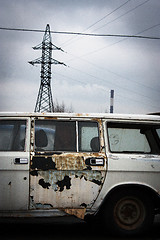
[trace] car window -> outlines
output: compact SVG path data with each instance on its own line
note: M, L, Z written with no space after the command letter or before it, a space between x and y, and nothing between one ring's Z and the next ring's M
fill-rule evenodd
M158 129L156 129L156 131L158 135L158 136L160 140L160 128Z
M78 123L79 129L78 127L79 137L79 151L90 152L99 152L100 150L99 136L98 123L96 122L80 122Z
M155 137L155 130L156 132L155 126L151 125L138 124L114 123L108 123L108 134L110 151L113 152L123 153L127 152L136 153L158 153L160 152L160 148L159 143Z
M26 124L26 121L24 120L0 120L0 151L24 151L25 143Z
M35 150L38 151L76 151L76 122L72 121L64 121L44 120L36 120L35 129Z
M35 123L35 151L65 151L78 152L76 151L85 152L99 152L100 150L99 135L98 124L97 122L83 121L75 122L77 121L66 121L58 120L60 121L52 120L36 120Z

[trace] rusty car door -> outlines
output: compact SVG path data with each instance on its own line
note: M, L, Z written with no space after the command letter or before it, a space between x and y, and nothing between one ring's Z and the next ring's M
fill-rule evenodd
M0 184L0 211L7 211L28 210L29 200L29 166L30 156L29 149L30 129L29 118L13 118L1 117L0 120Z
M107 165L107 161L104 149L104 144L102 126L102 120L97 120L91 121L72 119L68 120L64 119L58 120L52 119L38 118L32 121L33 149L31 153L30 184L30 208L33 209L73 209L90 208L93 204L98 196L103 184L105 177Z

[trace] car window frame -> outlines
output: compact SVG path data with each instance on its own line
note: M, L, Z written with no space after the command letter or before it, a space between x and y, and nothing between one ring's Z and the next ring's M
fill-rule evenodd
M156 130L158 128L160 128L160 124L153 123L149 123L145 122L146 123L141 122L137 122L121 121L123 122L119 121L106 121L105 124L106 131L107 137L107 148L110 153L115 154L136 154L149 155L153 155L151 154L155 155L160 154L160 139L158 140L158 134ZM112 151L110 147L109 133L108 130L109 127L107 126L110 124L121 124L125 126L126 124L127 126L132 125L136 126L144 125L144 127L148 126L152 126L153 125L155 129L154 134L153 132L154 139L156 142L156 143L159 148L159 152L155 153L152 152L152 147L149 142L147 137L146 136L147 140L147 141L151 149L151 152L147 153L148 152L134 151ZM134 128L137 129L139 128ZM156 134L157 136L155 136Z
M89 122L94 123L94 121L97 125L98 130L99 146L99 151L96 153L100 152L101 152L100 135L100 129L99 122L94 120L77 119L54 119L50 118L52 119L46 119L46 121L53 121L57 122L55 121L66 122L75 122L75 128L76 140L75 144L76 143L75 151L57 151L55 150L51 151L53 150L44 151L42 152L49 153L59 153L63 152L70 153L68 152L77 153L95 153L94 151L80 151L79 138L79 122L87 122L87 123ZM34 137L35 135L36 123L37 119L39 121L45 121L45 119L44 119L39 118L34 120ZM36 153L40 151L36 151L35 144L35 138L34 140L34 152Z

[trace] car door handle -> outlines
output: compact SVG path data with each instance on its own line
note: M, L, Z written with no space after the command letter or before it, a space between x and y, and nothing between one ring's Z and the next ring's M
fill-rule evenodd
M28 159L26 158L15 158L14 164L28 164Z
M96 166L104 166L104 158L100 158L92 157L93 158L88 158L85 160L85 164L87 165Z

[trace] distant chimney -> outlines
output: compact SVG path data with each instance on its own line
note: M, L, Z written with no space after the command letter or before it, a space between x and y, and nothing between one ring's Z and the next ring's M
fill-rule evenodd
M110 113L113 113L114 99L114 90L111 90L110 93Z

